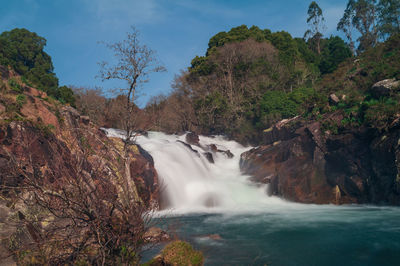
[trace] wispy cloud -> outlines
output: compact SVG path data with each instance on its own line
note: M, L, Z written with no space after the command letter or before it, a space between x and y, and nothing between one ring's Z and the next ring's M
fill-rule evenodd
M93 15L97 22L106 27L115 28L128 22L132 24L148 24L159 23L163 18L163 12L161 12L161 8L157 0L95 0L97 1L89 0L81 0L85 3L88 10Z
M206 1L184 0L176 0L174 1L170 1L171 3L182 7L201 14L206 15L219 16L230 19L235 18L240 18L243 14L241 10L233 8L226 4L217 3L214 1Z

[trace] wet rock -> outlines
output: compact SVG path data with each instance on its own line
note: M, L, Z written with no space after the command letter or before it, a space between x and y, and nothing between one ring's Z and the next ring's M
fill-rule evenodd
M373 97L378 99L382 97L386 97L390 95L395 90L400 88L400 82L398 79L397 81L394 79L387 79L378 82L374 84L370 90L370 92Z
M383 135L375 130L361 127L347 129L346 131L327 135L320 129L325 120L333 124L340 124L342 116L340 112L325 115L322 122L301 121L290 131L295 133L289 139L286 134L281 135L283 139L275 138L275 145L269 142L242 154L240 162L240 167L243 173L251 175L254 182L270 184L269 188L272 194L297 202L324 204L329 203L334 204L357 203L382 203L400 205L400 193L396 181L400 171L400 151L399 147L400 129L396 125Z
M190 147L192 146L182 141L178 140L176 141L182 144L190 150L195 153L199 156L198 151L193 149L194 148Z
M218 234L210 234L212 235L208 235L207 237L213 240L217 240L218 241L222 240L222 237Z
M144 240L148 243L153 243L169 241L171 240L171 238L166 231L162 230L161 228L155 227L151 227L145 232L144 236Z
M186 134L186 142L191 145L193 145L200 146L199 141L199 137L196 133L190 132Z
M232 154L230 150L226 150L224 151L219 151L225 154L228 158L233 158L234 156L233 152Z
M214 161L212 153L208 152L207 152L203 153L203 154L210 163L214 163Z
M209 148L212 152L217 152L218 150L217 146L215 144L211 144L210 143Z

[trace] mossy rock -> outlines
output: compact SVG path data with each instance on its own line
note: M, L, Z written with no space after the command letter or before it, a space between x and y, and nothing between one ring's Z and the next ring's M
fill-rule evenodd
M160 255L156 257L150 261L142 265L149 266L165 265L188 266L198 266L204 264L204 257L202 252L194 250L192 246L188 243L183 241L178 240L170 243L166 246L165 246Z

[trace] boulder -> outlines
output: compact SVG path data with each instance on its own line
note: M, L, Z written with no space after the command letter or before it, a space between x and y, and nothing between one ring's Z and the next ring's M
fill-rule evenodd
M145 232L144 236L144 240L148 243L153 243L169 241L171 240L171 238L166 231L162 230L161 228L155 227L151 227Z
M216 241L222 240L222 237L218 234L210 234L212 235L208 235L207 237L213 240L218 240Z
M191 145L193 145L200 146L199 141L199 137L196 133L190 132L186 134L186 142Z
M369 203L382 204L400 205L400 151L400 128L395 125L384 135L376 130L362 127L348 128L335 134L325 134L321 128L325 122L340 124L342 116L340 112L326 114L321 121L307 121L303 120L291 130L296 133L290 138L284 135L282 140L276 139L274 143L268 143L241 154L240 167L243 173L250 175L252 181L264 184L268 183L272 194L296 202L324 204Z
M211 151L213 152L217 152L218 150L217 146L215 144L211 144L208 146Z
M333 105L337 105L340 101L340 99L334 94L330 94L329 99L329 103Z
M210 163L214 163L214 161L212 153L208 152L207 152L203 153L203 154Z
M234 153L233 155L230 150L226 150L224 151L218 150L223 153L229 158L233 158L234 157Z
M371 87L370 92L373 97L378 99L382 97L386 97L390 95L393 91L400 88L400 82L399 80L391 79L386 79L376 83Z
M182 144L191 151L195 153L199 156L198 151L193 149L194 148L190 147L192 146L182 141L178 140L176 141Z

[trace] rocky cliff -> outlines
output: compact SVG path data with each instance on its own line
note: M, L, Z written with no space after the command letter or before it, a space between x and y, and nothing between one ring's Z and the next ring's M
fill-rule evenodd
M400 205L400 120L397 116L386 131L382 132L376 129L365 127L342 127L343 112L337 111L323 116L319 121L308 121L300 117L282 121L264 132L264 144L241 155L241 170L245 173L251 175L254 182L269 183L270 193L295 202L326 204L364 203L387 204ZM333 132L327 128L340 128L339 132Z
M0 96L0 116L2 120L0 131L0 163L1 181L14 183L18 180L17 176L8 173L13 169L19 168L30 169L38 175L50 180L74 175L78 162L83 165L83 170L90 174L95 166L97 172L104 172L112 180L117 181L120 177L120 161L122 157L123 142L119 139L110 139L94 124L85 116L81 116L73 107L65 106L50 98L43 92L22 84L19 93L4 87ZM131 177L133 181L141 199L150 207L158 208L158 178L151 156L138 146L133 144L130 147L131 167ZM3 83L7 83L7 79L19 80L17 76L10 71L6 72L2 69Z
M8 238L18 232L18 228L9 227L11 219L21 212L22 217L31 211L22 203L30 194L25 192L22 187L27 185L25 181L28 177L32 189L41 184L45 187L52 187L53 191L42 191L38 195L46 193L68 193L82 189L90 188L96 195L91 195L86 192L87 199L98 200L110 210L114 209L106 204L116 204L123 201L123 190L134 191L136 201L141 202L149 209L157 209L159 205L159 193L158 177L151 156L138 145L133 144L129 146L129 182L125 182L126 167L123 162L124 155L123 150L124 144L121 139L110 138L85 116L81 116L74 108L64 105L49 97L43 92L26 85L17 74L1 66L0 71L0 186L0 223L7 226L0 230L1 239ZM78 177L84 177L85 184L80 186L73 182ZM114 198L108 203L103 203L109 197ZM0 250L0 258L7 252ZM50 210L54 207L45 206ZM31 239L34 234L29 232ZM45 184L58 184L48 186Z

